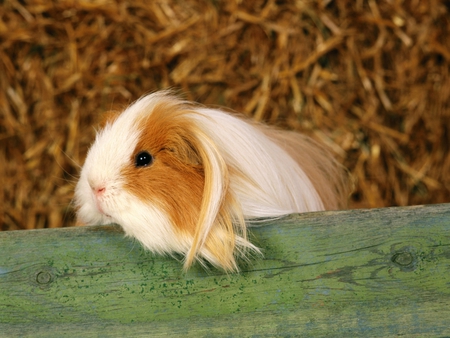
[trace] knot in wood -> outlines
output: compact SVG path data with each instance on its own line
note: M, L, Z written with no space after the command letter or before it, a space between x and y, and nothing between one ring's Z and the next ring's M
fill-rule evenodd
M392 257L392 262L403 267L406 267L411 265L414 261L414 256L409 252L396 252Z
M53 278L51 273L47 271L40 271L36 276L36 282L39 284L48 284L52 282Z

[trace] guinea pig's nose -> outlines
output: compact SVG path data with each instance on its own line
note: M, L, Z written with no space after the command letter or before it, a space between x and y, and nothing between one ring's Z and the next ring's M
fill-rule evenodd
M94 193L97 197L101 196L105 193L106 189L104 186L100 186L98 187L94 187L92 188L94 192Z
M106 191L106 188L104 184L102 183L96 183L91 180L88 180L89 185L95 196L98 197L102 196Z

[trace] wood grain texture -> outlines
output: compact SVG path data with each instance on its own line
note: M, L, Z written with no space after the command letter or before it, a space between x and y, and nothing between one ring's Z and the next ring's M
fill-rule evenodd
M24 231L0 232L0 337L127 337L170 336L211 337L215 336L392 337L450 337L450 205L441 205L315 213L289 216L252 230L251 237L264 250L264 259L256 258L244 267L240 274L225 275L214 269L206 271L197 265L184 275L181 264L176 258L156 256L142 250L138 243L124 237L119 226L102 226Z

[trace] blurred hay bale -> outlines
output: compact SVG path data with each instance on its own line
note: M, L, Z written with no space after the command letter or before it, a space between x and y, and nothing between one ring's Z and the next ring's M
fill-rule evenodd
M168 87L178 88L190 99L211 105L222 105L280 126L301 131L327 144L359 181L350 206L365 207L450 202L450 131L449 80L450 46L449 7L446 1L410 2L342 1L181 1L67 1L49 2L41 0L22 2L11 0L0 2L0 223L3 229L25 229L71 225L74 219L70 203L79 168L94 134L94 127L99 115L106 110L122 108L145 93Z

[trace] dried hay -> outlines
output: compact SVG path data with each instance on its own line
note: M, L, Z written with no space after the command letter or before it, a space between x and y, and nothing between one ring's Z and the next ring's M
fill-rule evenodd
M188 98L209 105L222 105L283 127L302 131L327 144L357 178L356 191L352 198L351 207L375 207L450 202L450 109L449 100L450 28L448 3L444 1L322 1L221 1L217 0L103 1L57 1L31 0L25 5L17 0L0 1L0 223L3 230L68 226L74 222L70 203L79 167L94 136L94 127L99 115L106 110L122 108L145 93L168 87L179 88Z

